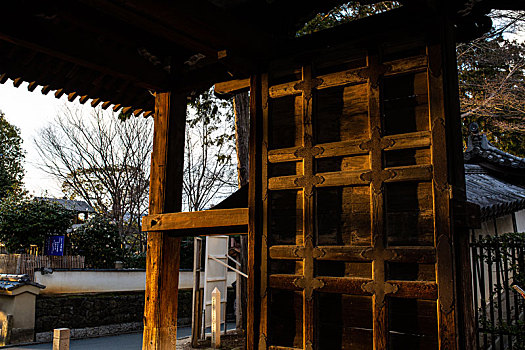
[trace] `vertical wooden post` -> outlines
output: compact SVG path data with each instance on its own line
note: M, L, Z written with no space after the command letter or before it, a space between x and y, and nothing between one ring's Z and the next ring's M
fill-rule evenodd
M213 349L217 349L220 348L221 342L221 293L217 287L212 291L211 320L211 344Z
M193 292L193 299L192 322L192 337L191 341L192 347L198 347L198 340L201 334L202 318L202 299L203 301L202 295L203 293L200 287L201 260L202 250L202 238L196 237L194 239L194 264L193 273L194 277Z
M70 329L66 328L61 328L57 329L54 329L53 344L53 350L69 350L70 346Z
M461 125L457 68L455 31L450 19L443 20L442 37L442 48L441 57L443 61L443 79L445 104L444 108L446 129L447 129L448 174L449 182L452 186L452 200L465 206L466 198L465 179ZM457 337L460 349L478 349L477 326L475 322L472 294L472 281L471 260L469 242L469 232L467 228L454 225L453 229L455 260L456 295Z
M147 272L145 298L143 349L175 349L176 343L178 282L180 255L180 238L170 237L167 232L149 232L147 242ZM155 117L153 151L151 160L149 213L154 214L180 211L182 206L182 186L186 108L186 97L182 95L177 95L169 93L157 93L155 99Z
M261 217L261 213L262 191L261 186L262 182L261 178L262 174L261 168L262 164L261 148L262 126L262 97L261 74L251 76L250 89L250 136L249 145L250 149L249 172L249 214L248 237L248 273L249 277L248 282L247 309L247 327L246 348L249 349L265 348L265 338L259 338L259 327L261 292L261 281L260 283L261 272L260 268L261 264L261 253L258 249L260 246L262 222ZM264 343L258 346L261 342Z

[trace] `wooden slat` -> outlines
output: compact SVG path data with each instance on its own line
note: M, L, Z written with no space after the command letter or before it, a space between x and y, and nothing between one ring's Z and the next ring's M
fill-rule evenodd
M320 76L318 78L322 80L322 83L316 88L321 89L329 88L342 85L365 83L368 69L367 67L361 67L363 68L358 68L339 72Z
M298 286L293 283L302 276L297 275L273 274L268 276L268 287L277 289L292 290L302 290Z
M360 148L361 144L368 140L365 139L361 140L357 140L338 142L319 144L314 147L320 149L320 153L314 156L316 158L322 158L351 155L365 154L369 152ZM296 154L300 147L291 147L288 148L273 150L268 153L268 161L273 163L302 160Z
M413 181L428 181L432 179L432 166L428 165L417 165L413 166L407 166L399 167L385 168L385 170L393 172L394 176L385 180L385 182Z
M396 150L427 147L431 145L431 136L430 131L422 131L411 133L394 135L383 137L383 140L386 140L384 150ZM365 154L369 152L360 146L370 140L366 139L354 140L338 142L318 144L315 147L320 149L320 153L314 156L316 158L324 158ZM302 160L296 154L300 147L291 147L280 149L272 150L268 152L268 162L273 163L295 161Z
M385 74L385 76L389 76L397 74L405 74L410 72L419 71L423 71L427 69L428 61L427 55L422 55L418 56L410 57L384 63L390 68Z
M445 106L443 56L439 45L428 46L429 64L428 78L430 109L430 121L432 136L432 144L431 148L433 169L434 218L434 226L437 264L436 273L437 282L439 286L438 313L438 331L441 348L448 348L452 350L457 348L455 294L453 241L450 214L450 196L448 180L447 136Z
M338 172L332 172L318 173L317 175L323 178L324 180L323 182L317 185L317 187L343 186L367 185L371 182L362 177L364 171L342 171Z
M214 87L215 92L219 94L231 94L239 92L245 90L249 89L250 85L250 79L248 78L246 79L240 79L232 80L224 82L216 83Z
M262 128L262 144L260 157L261 171L261 192L263 193L262 204L262 231L261 229L262 236L260 242L261 249L260 256L260 266L259 270L261 274L260 283L260 307L259 348L263 348L267 345L262 343L262 339L268 339L268 334L269 324L268 305L270 304L268 287L269 283L268 276L268 236L269 226L268 207L269 203L267 183L268 173L268 165L266 160L268 156L269 132L268 131L270 118L268 104L269 95L268 88L268 74L262 74L261 77Z
M278 98L290 95L299 94L303 91L300 90L295 88L302 81L291 81L293 82L289 82L272 86L269 89L269 96L272 98Z
M333 293L342 293L356 295L370 295L370 293L363 289L363 286L372 281L371 279L361 278L334 277L327 277L323 276L318 278L323 282L323 286L318 290L322 292Z
M392 297L421 299L436 300L438 295L437 283L433 282L421 281L406 281L390 280L386 282L396 286L397 286L398 290L390 295Z
M315 187L347 186L356 185L366 185L371 182L361 176L368 171L363 171L349 171L331 172L317 173L316 175L319 179L320 183L316 184ZM280 190L301 188L301 180L303 176L292 175L290 176L286 176L270 178L268 181L268 188L271 190ZM413 170L400 169L400 177L403 178L407 173L412 175ZM420 174L416 171L417 174Z
M236 209L215 209L203 211L170 213L149 215L143 218L143 231L159 231L197 229L208 229L224 227L237 227L242 226L247 227L248 223L248 208L240 208Z
M431 135L430 131L423 131L417 132L383 137L384 140L391 140L391 144L383 149L387 150L398 150L403 149L418 148L427 147L431 145Z
M315 89L324 89L344 85L364 83L367 81L368 71L369 71L368 67L362 67L328 74L315 77L321 81ZM385 63L387 72L384 74L387 76L403 73L411 72L419 70L425 70L427 66L427 58L425 54L420 56L412 57L389 62ZM270 87L270 98L277 98L300 93L302 92L297 87L300 81L292 81Z
M371 254L373 247L351 246L317 246L315 249L318 260L341 261L373 261ZM386 248L385 250L390 257L384 260L392 262L417 263L435 263L435 247L396 247L394 248ZM298 260L300 258L296 252L303 247L300 246L288 245L276 245L269 248L270 259Z
M267 112L267 103L262 106L268 91L263 91L262 80L267 80L258 74L252 76L250 82L250 130L249 147L250 151L249 168L249 192L248 196L249 214L248 241L248 275L252 277L248 279L247 308L247 324L246 349L265 348L266 344L258 344L267 340L267 334L260 334L260 324L267 322L267 315L261 316L262 300L268 294L266 287L262 282L265 273L264 266L267 263L261 260L261 253L263 242L263 228L265 224L262 219L267 200L266 190L263 195L263 177L265 173L263 166L263 114Z
M435 263L436 260L435 255L435 247L397 247L395 248L388 248L384 250L388 251L392 253L392 257L386 260L393 262L414 263Z

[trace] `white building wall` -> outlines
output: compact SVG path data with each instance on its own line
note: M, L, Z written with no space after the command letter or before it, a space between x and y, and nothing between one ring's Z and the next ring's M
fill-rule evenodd
M524 209L515 213L516 219L517 228L517 232L525 232L525 209Z
M41 290L41 294L82 293L124 292L133 291L145 291L146 274L144 270L115 270L111 271L101 270L74 270L72 271L55 271L51 274L42 275L41 271L35 271L35 282L47 287ZM179 274L179 289L191 289L193 286L193 271L181 271ZM236 279L236 274L233 272L228 272L227 279L227 284L229 288ZM201 276L201 289L204 285L204 274L202 271Z

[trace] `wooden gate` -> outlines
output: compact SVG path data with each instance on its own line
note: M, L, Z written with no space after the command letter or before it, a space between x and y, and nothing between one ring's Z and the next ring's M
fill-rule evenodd
M260 181L261 186L252 191L251 241L253 272L256 280L252 283L254 316L253 342L261 349L456 349L455 291L449 175L450 168L447 160L446 103L443 60L440 43L414 40L408 45L379 45L372 48L314 55L291 69L282 66L269 68L268 72L252 79L252 136L260 146L253 153L263 177L253 168L250 184Z

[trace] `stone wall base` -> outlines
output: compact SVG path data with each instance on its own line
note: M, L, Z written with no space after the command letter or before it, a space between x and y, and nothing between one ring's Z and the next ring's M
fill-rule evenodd
M71 339L77 339L97 337L106 336L116 335L128 333L141 332L143 329L143 322L132 322L130 323L126 323L93 327L79 328L75 329L71 329ZM37 333L36 332L35 339L36 342L52 342L53 338L53 331Z

